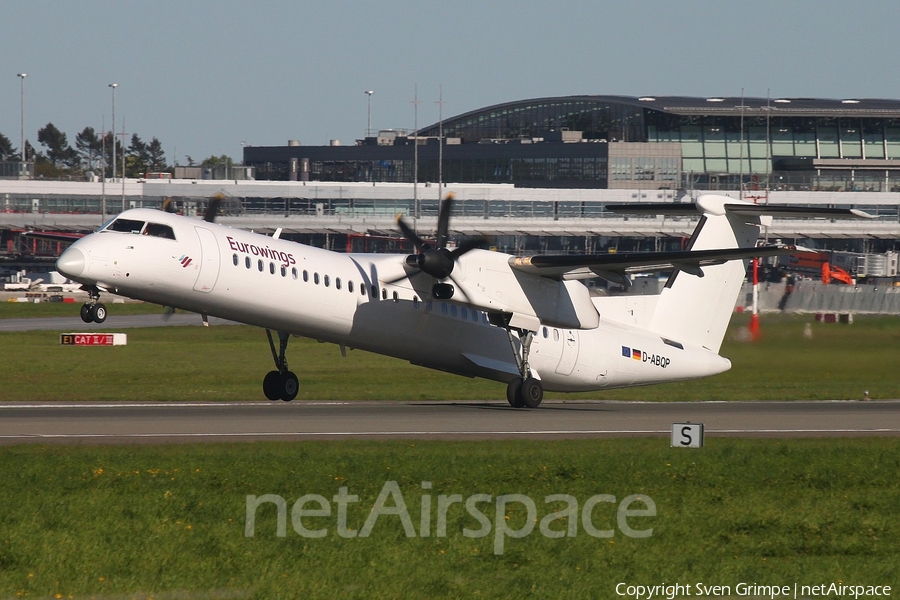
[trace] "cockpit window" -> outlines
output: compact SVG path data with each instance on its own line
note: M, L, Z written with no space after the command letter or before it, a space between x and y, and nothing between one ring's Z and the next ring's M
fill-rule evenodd
M174 240L176 240L173 229L169 226L164 224L160 224L149 222L144 231L145 236L146 235Z
M145 222L131 219L118 218L106 228L108 230L129 233L140 234Z

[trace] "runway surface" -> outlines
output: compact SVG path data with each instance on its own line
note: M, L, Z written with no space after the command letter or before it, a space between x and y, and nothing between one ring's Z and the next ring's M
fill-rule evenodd
M80 332L128 328L174 326L202 325L202 317L197 314L176 314L116 315L112 314L102 323L84 323L77 314L80 305L72 305L74 317L19 318L0 319L0 332L9 331L54 330ZM209 321L211 325L234 324L231 321L210 317ZM114 306L109 308L110 312L115 311Z
M371 439L452 439L457 440L523 438L529 439L600 438L614 436L668 436L675 422L704 423L707 436L764 436L771 437L900 435L900 400L860 402L793 402L637 403L594 401L547 401L537 410L514 409L501 402L292 402L184 403L90 403L0 404L0 444L37 443L154 443L254 440Z

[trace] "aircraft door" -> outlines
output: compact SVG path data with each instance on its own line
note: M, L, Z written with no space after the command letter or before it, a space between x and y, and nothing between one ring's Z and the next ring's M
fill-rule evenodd
M579 351L578 336L577 332L573 330L565 330L563 333L561 357L556 369L556 372L562 375L570 375L573 371L577 361Z
M201 252L199 273L194 285L193 289L202 292L207 293L211 292L214 287L218 277L220 260L218 245L215 236L211 230L203 227L194 227L197 233L200 241Z

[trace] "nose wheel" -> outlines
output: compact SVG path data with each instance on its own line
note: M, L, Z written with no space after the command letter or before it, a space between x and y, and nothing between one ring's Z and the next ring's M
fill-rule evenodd
M99 292L90 292L90 301L81 306L80 312L80 316L83 322L88 323L103 323L107 317L107 310L105 305L99 301Z
M271 331L267 329L266 332L275 363L276 369L267 373L263 381L263 393L270 400L292 401L299 394L299 381L296 375L288 369L285 354L289 339L289 334L285 332L278 332L280 349L276 350Z

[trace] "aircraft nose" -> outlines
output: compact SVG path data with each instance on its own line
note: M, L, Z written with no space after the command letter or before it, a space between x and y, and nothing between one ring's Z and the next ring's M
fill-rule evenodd
M70 247L61 254L56 263L57 270L62 274L70 278L74 278L80 276L83 272L85 268L85 257L83 253L80 249Z

